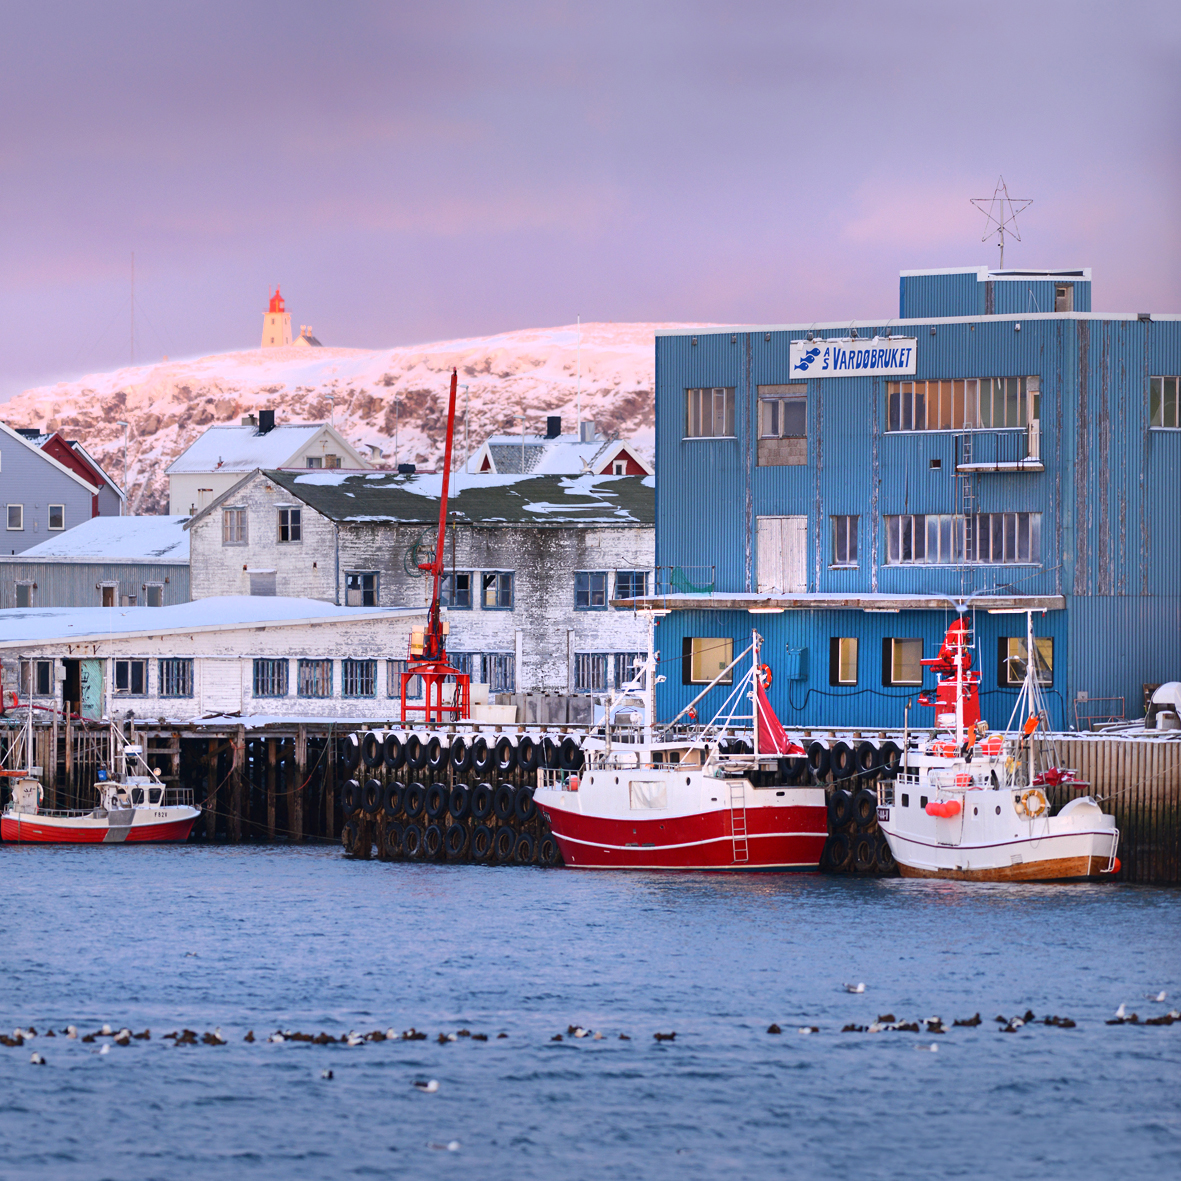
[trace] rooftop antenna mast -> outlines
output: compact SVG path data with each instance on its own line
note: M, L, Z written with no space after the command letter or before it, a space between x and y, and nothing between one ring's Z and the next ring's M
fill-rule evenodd
M134 367L135 361L135 261L134 251L131 254L131 305L130 328L130 352L131 366Z
M580 314L577 318L577 376L576 399L576 434L581 441L581 319Z
M1017 224L1017 215L1032 205L1033 199L1010 198L1003 176L999 176L997 184L992 197L970 199L972 204L985 214L987 229L981 240L985 242L995 235L998 239L1000 256L999 269L1004 269L1004 257L1005 235L1007 231L1018 241L1022 241Z

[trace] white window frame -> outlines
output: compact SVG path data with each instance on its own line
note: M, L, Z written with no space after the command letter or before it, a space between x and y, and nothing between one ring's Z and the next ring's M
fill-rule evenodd
M222 512L222 546L244 546L248 544L248 518L246 506L224 506ZM235 514L234 521L234 527L231 527L231 514Z
M128 658L112 658L111 681L111 691L114 696L123 697L146 697L150 695L149 675L150 661L146 658L126 657ZM143 685L142 692L136 694L132 687L134 681L132 666L137 664L143 665ZM123 689L118 688L119 665L127 665L127 687Z
M302 544L302 507L297 505L281 505L276 507L277 517L277 526L276 539L278 544ZM284 537L285 529L288 535Z
M1149 426L1151 430L1181 430L1181 377L1158 375L1149 378ZM1172 423L1167 422L1170 391L1172 395ZM1160 417L1160 422L1153 421Z
M832 552L831 567L836 568L857 568L859 564L858 543L859 516L847 515L830 515L832 530ZM843 546L845 554L844 560L840 557Z
M966 378L887 381L886 386L886 433L891 434L976 431L1027 430L1031 421L1040 424L1040 378L1037 374L1017 377ZM1002 421L996 422L999 407ZM960 420L956 421L957 404Z
M23 504L6 504L6 525L7 531L24 531L24 508ZM17 512L17 524L13 525L13 512L14 508Z
M736 416L736 387L698 387L685 390L686 400L685 439L718 438L735 438ZM708 429L705 429L706 407L708 399ZM715 429L719 424L719 415L722 430Z
M52 531L63 531L66 529L65 518L65 504L49 504L47 507L47 530ZM54 509L60 510L60 515L61 523L56 526L52 524Z

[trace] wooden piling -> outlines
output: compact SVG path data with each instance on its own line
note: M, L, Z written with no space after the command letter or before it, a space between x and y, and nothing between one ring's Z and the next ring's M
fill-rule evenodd
M304 797L307 779L307 728L305 724L300 724L297 730L294 753L295 775L291 798L291 812L293 819L291 826L293 830L292 839L299 841L304 840Z
M79 806L77 798L78 794L74 780L74 746L72 716L72 703L66 701L65 706L65 722L64 726L65 738L65 774L67 798L67 806L73 808Z
M266 741L267 759L266 780L267 839L270 844L274 842L276 830L276 780L277 740L269 737Z
M246 757L246 735L244 726L240 726L236 729L233 746L231 777L231 792L230 807L227 825L229 840L236 844L241 841L243 783Z
M326 749L324 755L323 791L324 799L324 835L329 840L335 840L336 773L335 740L331 730L326 739Z
M205 835L207 840L214 841L216 833L216 812L218 788L219 743L217 738L208 738L207 747L207 785L205 805Z

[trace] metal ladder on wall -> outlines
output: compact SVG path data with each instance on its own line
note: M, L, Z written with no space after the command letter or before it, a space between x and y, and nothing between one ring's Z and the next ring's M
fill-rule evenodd
M745 785L743 780L732 780L729 786L730 798L731 831L733 846L733 859L735 864L746 863L749 859L749 852L747 836L745 798Z

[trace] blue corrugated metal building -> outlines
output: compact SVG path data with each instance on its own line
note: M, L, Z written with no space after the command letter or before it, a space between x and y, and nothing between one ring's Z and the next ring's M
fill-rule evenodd
M711 679L728 650L737 655L757 627L773 674L771 700L787 725L879 728L901 726L906 701L916 701L910 724L932 725L934 711L917 706L920 657L933 657L958 604L968 604L974 621L984 714L995 727L1007 722L1026 659L1022 608L1033 607L1054 727L1098 714L1141 716L1144 688L1181 675L1181 316L1093 314L1090 270L1040 272L969 269L902 273L899 320L729 329L691 335L660 335L656 342L657 458L657 583L648 603L663 612L656 631L665 681L658 687L658 715L670 718Z

